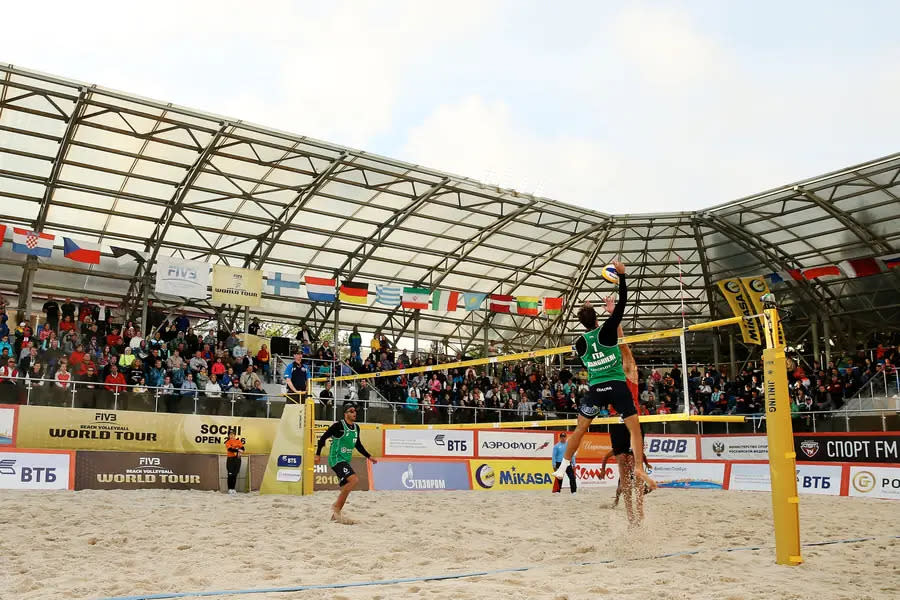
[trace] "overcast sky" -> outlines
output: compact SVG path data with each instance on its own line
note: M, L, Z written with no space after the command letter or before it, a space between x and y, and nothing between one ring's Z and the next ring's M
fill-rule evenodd
M896 107L900 91L900 3L896 2L468 2L180 2L9 3L3 9L0 61L330 141L610 213L673 211L706 207L899 151L900 125Z

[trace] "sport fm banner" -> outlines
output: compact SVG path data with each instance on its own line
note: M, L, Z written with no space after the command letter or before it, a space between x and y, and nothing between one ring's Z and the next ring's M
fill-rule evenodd
M769 287L763 276L755 276L753 277L741 278L743 288L747 292L755 313L762 314L765 308L761 298L764 295L770 293ZM780 320L777 333L779 345L784 345L785 341L783 325ZM761 335L764 335L764 318L760 317L755 320L759 325Z
M843 466L837 465L797 465L796 471L797 487L799 493L823 495L840 495L841 481ZM731 465L728 490L749 491L771 491L770 468L768 464L758 464L736 463Z
M716 282L736 317L741 316L748 317L754 314L754 310L740 279L734 278ZM762 331L757 319L741 321L740 326L744 343L761 345L763 341Z
M66 451L38 451L20 450L18 451L0 451L0 489L23 490L63 490L72 489L72 477L74 473L74 453Z
M416 491L439 490L471 490L471 484L466 460L425 461L384 459L372 465L372 489L379 491L387 490Z
M19 410L16 446L23 448L45 448L75 450L141 451L222 454L227 434L231 432L244 441L247 454L270 453L279 421L274 419L140 412L136 411L115 411L37 406L20 406Z
M900 468L884 467L850 467L848 496L867 497L900 500Z
M77 455L75 475L75 489L189 489L214 491L219 489L219 456L214 454L194 454L127 452L79 451Z
M230 267L218 264L213 266L212 291L212 301L216 303L256 307L260 305L263 286L263 272L258 270Z
M478 457L544 458L549 460L552 456L555 434L551 432L524 432L490 431L478 431Z
M677 463L655 463L649 473L652 478L663 488L719 489L723 488L725 463L691 463L687 462Z
M794 434L796 461L866 463L883 463L900 464L900 433L884 433L858 435L846 434Z
M209 275L210 265L203 262L187 260L171 257L158 257L156 263L156 279L155 286L156 292L188 298L205 299L209 297L207 290L209 283Z
M470 430L448 430L388 429L384 432L384 456L418 456L464 458L475 456L474 432Z
M469 467L471 471L472 489L488 491L509 490L523 490L552 489L553 480L551 460L469 460Z

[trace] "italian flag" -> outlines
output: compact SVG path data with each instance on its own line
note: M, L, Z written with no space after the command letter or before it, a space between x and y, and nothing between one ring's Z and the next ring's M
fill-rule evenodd
M403 287L401 306L408 309L428 309L431 297L430 290L426 288Z
M516 296L517 306L517 314L522 315L537 316L539 311L538 305L539 297L525 296Z
M562 311L563 297L543 297L544 312L549 316L558 316Z
M436 290L432 293L431 302L431 309L437 311L456 311L458 305L460 292L441 290Z

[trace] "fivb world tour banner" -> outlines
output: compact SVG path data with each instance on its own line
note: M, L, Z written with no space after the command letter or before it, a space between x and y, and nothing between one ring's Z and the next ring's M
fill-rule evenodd
M167 294L186 298L205 299L209 297L207 289L210 277L210 265L204 262L180 259L173 257L157 257L155 288L157 293Z
M258 270L230 267L222 265L213 265L212 301L216 303L255 307L259 306L261 302L263 285L262 272Z

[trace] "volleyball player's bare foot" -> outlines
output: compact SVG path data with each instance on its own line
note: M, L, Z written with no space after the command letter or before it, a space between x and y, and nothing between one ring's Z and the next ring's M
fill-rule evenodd
M636 476L649 488L650 492L658 487L657 483L652 479L646 473L641 470L636 470Z

